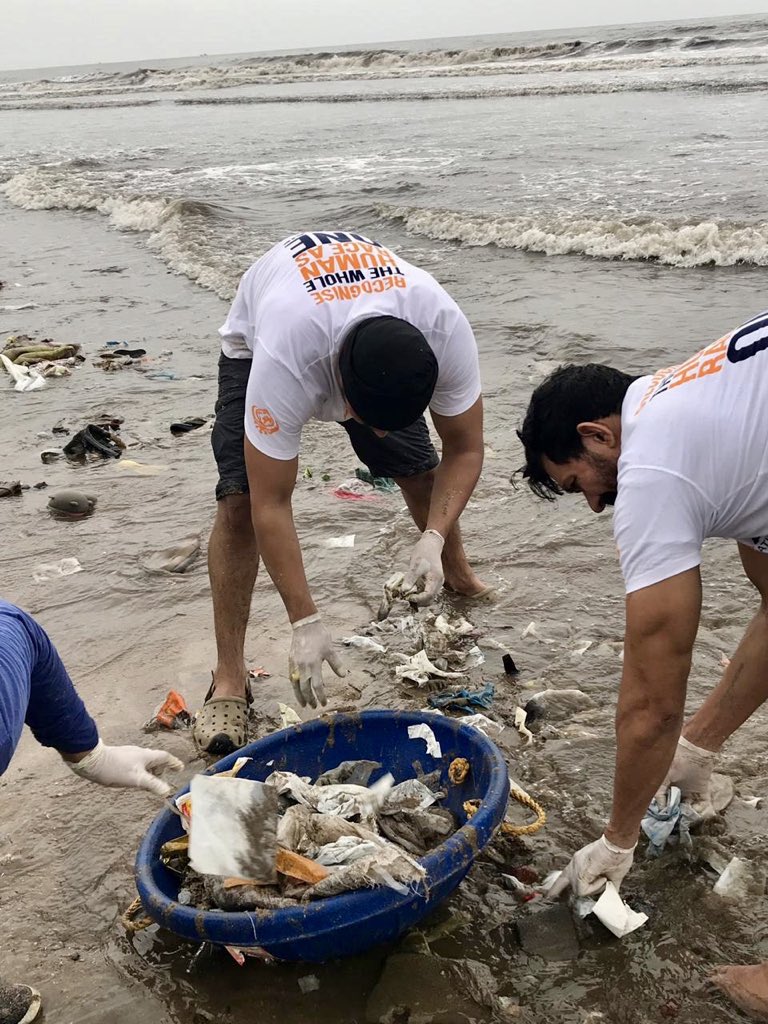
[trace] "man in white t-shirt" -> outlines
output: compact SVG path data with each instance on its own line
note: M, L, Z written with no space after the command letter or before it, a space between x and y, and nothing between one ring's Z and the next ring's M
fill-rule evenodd
M640 824L655 793L662 800L673 783L704 817L712 816L711 775L718 750L768 696L768 318L764 312L679 365L636 379L603 365L561 366L535 390L519 435L526 452L523 474L535 494L550 499L564 493L581 493L596 513L615 503L614 531L627 593L624 659L616 722L617 754L612 813L603 837L578 852L562 876L578 896L594 894L609 880L618 886L631 866ZM701 607L701 543L710 536L736 540L745 574L759 591L760 605L720 682L694 716L683 726L687 683ZM768 964L753 968L728 968L757 993L768 1012ZM715 979L733 990L733 973Z
M488 592L466 561L457 521L478 480L483 460L482 401L477 346L469 323L455 302L430 275L359 233L334 231L297 234L277 243L244 274L220 336L219 391L212 442L219 471L217 516L208 548L218 659L210 691L194 725L197 745L213 754L224 754L245 743L248 699L243 651L252 592L260 558L279 591L294 629L288 669L300 704L325 704L322 670L324 660L340 675L343 671L308 587L291 509L302 430L310 420L337 421L344 427L359 458L374 475L395 478L421 534L406 574L406 587L419 588L418 602L429 603L444 584L461 595L476 597ZM423 414L428 407L442 443L442 460L436 455Z

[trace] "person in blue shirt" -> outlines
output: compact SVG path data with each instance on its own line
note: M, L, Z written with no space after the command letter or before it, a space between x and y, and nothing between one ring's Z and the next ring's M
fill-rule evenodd
M0 776L7 769L26 723L39 742L58 751L65 763L80 777L105 786L142 788L163 798L172 788L155 774L165 769L180 770L183 763L167 752L133 746L108 746L101 741L96 727L47 634L31 616L8 602L0 601ZM42 1007L39 994L28 985L6 985L0 979L0 1024L30 1024Z

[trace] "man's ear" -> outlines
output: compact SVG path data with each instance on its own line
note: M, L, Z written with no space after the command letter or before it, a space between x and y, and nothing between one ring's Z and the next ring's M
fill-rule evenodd
M606 421L589 421L577 424L577 431L588 450L611 449L618 447L618 435Z

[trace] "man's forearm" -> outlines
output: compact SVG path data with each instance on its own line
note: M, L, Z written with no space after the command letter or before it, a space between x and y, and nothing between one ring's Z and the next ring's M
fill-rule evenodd
M290 621L294 622L313 614L317 611L307 583L300 546L293 519L291 503L263 506L251 512L260 555L268 572L281 596Z
M711 751L718 751L731 734L737 730L768 698L768 617L765 609L761 607L750 623L742 640L718 685L698 711L682 730L685 738L695 745Z
M641 822L673 759L682 724L685 688L689 662L680 660L660 668L660 673L670 676L668 694L683 694L680 700L674 698L668 703L656 703L642 698L645 688L641 680L631 680L627 675L633 672L632 666L626 667L617 711L616 726L617 750L612 814L606 832L607 839L619 847L628 848L636 842Z
M435 474L427 525L427 529L435 530L445 538L453 527L464 509L474 489L481 472L483 459L482 453L473 451L454 453L444 451L441 462Z

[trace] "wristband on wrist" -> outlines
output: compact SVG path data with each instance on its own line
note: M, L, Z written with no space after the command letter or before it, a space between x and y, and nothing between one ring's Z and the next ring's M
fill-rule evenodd
M296 621L292 623L292 627L294 630L299 627L310 624L321 620L321 616L319 612L316 612L311 615Z

